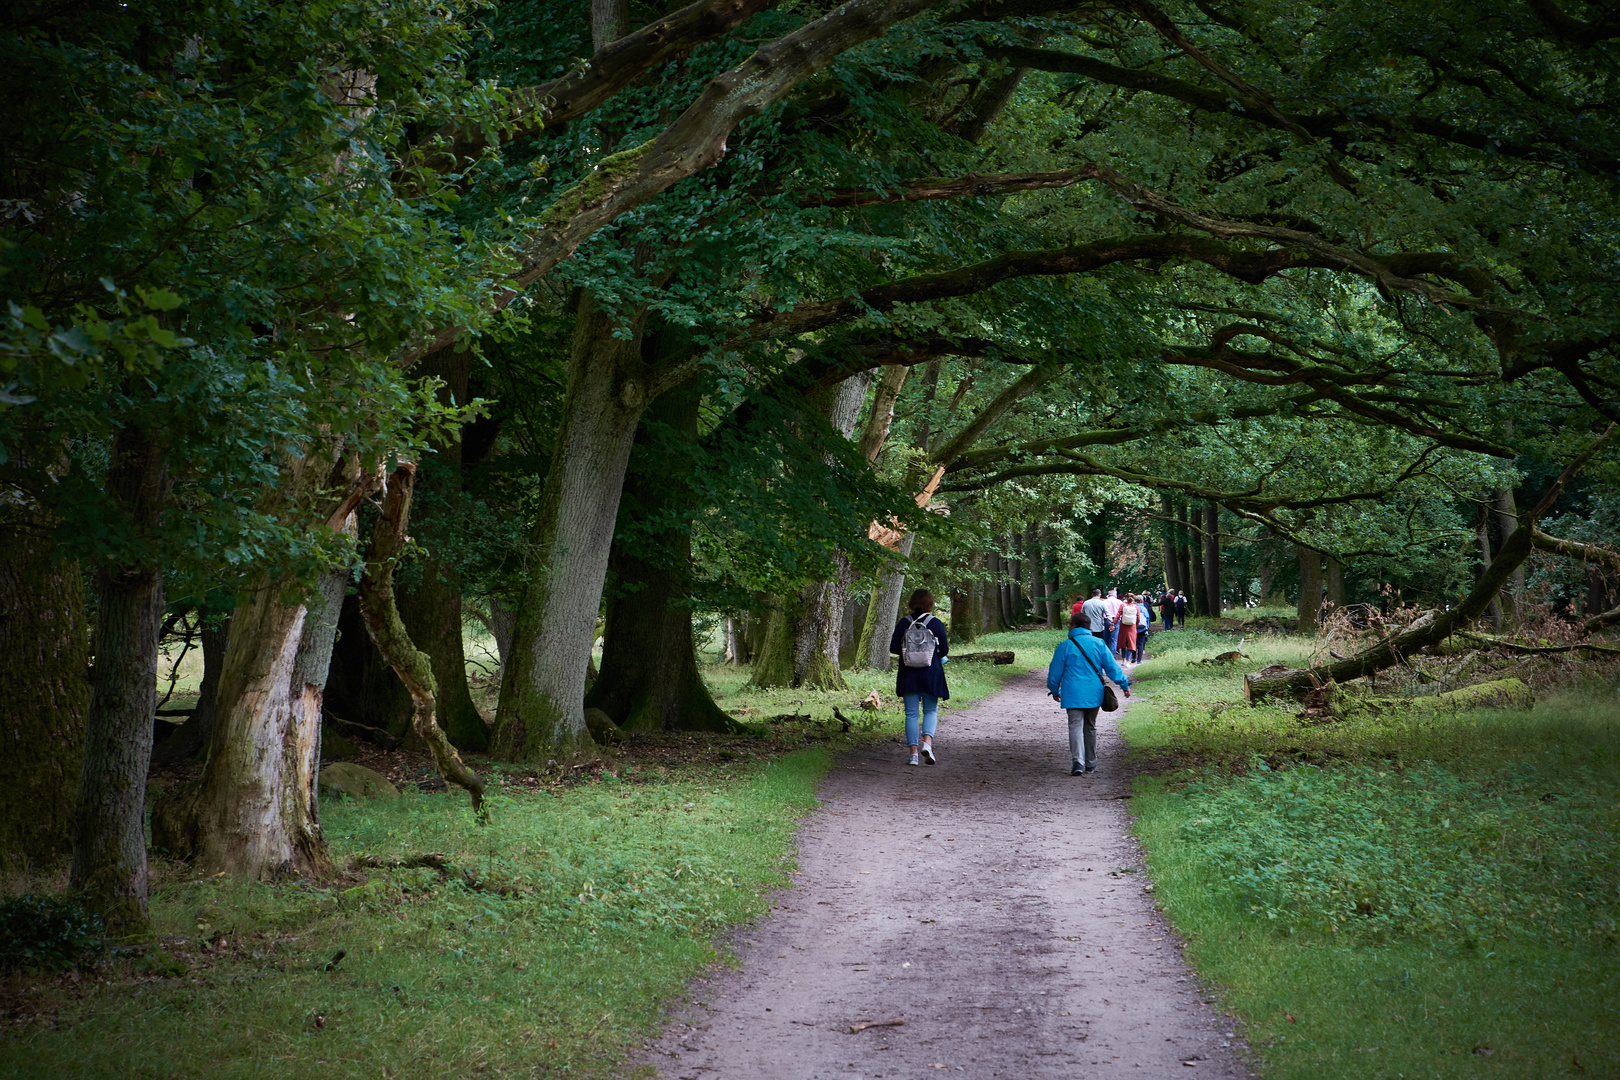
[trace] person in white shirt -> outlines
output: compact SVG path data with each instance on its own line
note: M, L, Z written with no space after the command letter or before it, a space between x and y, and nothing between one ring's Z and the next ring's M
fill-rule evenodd
M1124 603L1118 598L1116 589L1111 589L1103 602L1107 613L1107 631L1105 642L1111 653L1117 652L1118 644L1120 613Z
M1084 620L1084 625L1095 637L1106 637L1108 620L1106 606L1102 598L1100 589L1093 589L1091 597L1080 606L1078 612Z

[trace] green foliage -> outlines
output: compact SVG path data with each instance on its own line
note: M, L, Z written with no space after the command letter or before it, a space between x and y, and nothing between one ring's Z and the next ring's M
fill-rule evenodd
M1161 903L1189 944L1186 954L1241 1019L1269 1077L1308 1078L1398 1075L1475 1076L1488 1056L1491 1070L1518 1077L1613 1071L1620 1063L1603 1033L1620 1017L1620 850L1616 817L1620 786L1620 733L1612 707L1613 686L1602 683L1544 700L1531 713L1485 712L1419 717L1396 713L1329 724L1302 724L1289 709L1244 707L1238 673L1275 661L1295 666L1311 652L1309 641L1251 636L1238 670L1188 665L1229 638L1176 631L1182 647L1138 668L1135 700L1121 725L1150 772L1138 780L1132 807Z
M88 911L73 899L28 894L0 901L0 969L63 971L99 957L106 944L100 916Z
M1620 911L1620 864L1612 840L1620 826L1620 810L1589 768L1550 784L1533 772L1463 777L1434 764L1393 770L1367 765L1325 769L1307 765L1275 773L1261 759L1253 775L1228 783L1192 784L1182 793L1199 814L1182 825L1185 842L1200 847L1229 893L1248 910L1290 930L1325 930L1373 940L1431 938L1472 943L1516 934L1575 947L1616 941Z

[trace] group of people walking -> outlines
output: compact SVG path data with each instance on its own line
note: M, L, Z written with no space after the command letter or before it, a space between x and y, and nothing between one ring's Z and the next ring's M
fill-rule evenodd
M1096 717L1109 692L1104 675L1130 697L1130 681L1119 661L1142 662L1157 607L1166 631L1185 621L1186 599L1180 591L1169 591L1159 597L1128 592L1122 600L1114 589L1105 597L1099 587L1087 600L1072 605L1067 638L1055 650L1048 672L1047 693L1067 711L1072 775L1085 775L1096 768ZM928 589L916 589L907 602L908 614L899 620L891 637L890 652L899 656L895 688L904 705L909 765L936 764L933 742L937 727L939 702L950 697L944 669L949 649L947 628L933 613L935 598Z
M1140 663L1144 657L1147 639L1154 625L1156 606L1161 610L1165 630L1171 629L1177 620L1185 624L1186 598L1178 591L1168 591L1156 600L1151 594L1128 592L1123 600L1116 590L1110 590L1105 598L1100 588L1094 588L1088 600L1074 603L1070 615L1083 615L1085 628L1106 640L1109 649L1118 660Z

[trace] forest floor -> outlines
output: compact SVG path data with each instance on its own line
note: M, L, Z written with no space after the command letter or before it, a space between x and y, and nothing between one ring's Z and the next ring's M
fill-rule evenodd
M1099 768L1087 777L1070 777L1064 715L1046 695L1044 669L1027 670L971 709L942 716L936 766L907 767L899 739L848 751L819 790L822 805L801 831L795 887L777 896L769 916L736 936L741 968L716 973L694 990L694 1004L680 1010L649 1058L663 1077L708 1080L953 1075L988 1078L1105 1075L1245 1076L1233 1027L1209 1003L1154 902L1126 811L1131 779L1123 743L1108 713L1099 724ZM853 1032L852 1025L898 1019L903 1023Z

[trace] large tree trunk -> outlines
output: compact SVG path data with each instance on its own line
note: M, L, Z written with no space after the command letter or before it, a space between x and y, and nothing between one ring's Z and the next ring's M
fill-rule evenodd
M77 563L51 558L50 522L20 509L16 502L4 508L0 524L0 667L0 699L6 702L10 718L0 729L0 865L12 869L50 864L69 851L73 842L77 783L84 751L85 723L91 693L87 673L90 643L82 573Z
M1329 610L1333 612L1342 611L1346 605L1346 590L1343 565L1336 557L1329 555L1325 560L1324 597Z
M286 601L279 581L267 581L238 600L216 700L217 713L204 774L191 784L164 794L152 811L153 845L192 859L203 872L224 872L248 878L273 878L288 873L323 874L332 868L318 814L317 785L323 694L349 571L345 566L324 575L307 603ZM304 456L289 463L281 493L291 514L315 501L330 507L322 527L353 537L357 530L355 508L369 486L353 459L344 460L335 444L307 447Z
M79 779L76 828L69 883L117 931L133 930L146 925L148 890L144 811L156 702L156 669L164 602L162 575L159 565L152 562L104 568L98 576L98 605L90 700L85 729L85 747ZM162 516L170 485L164 453L138 428L130 425L115 436L106 490L138 537L152 534Z
M1516 626L1522 621L1525 584L1525 570L1520 565L1509 579L1508 587L1504 590L1500 601L1505 617L1510 625ZM1493 493L1500 534L1504 544L1518 527L1518 516L1513 488L1500 488Z
M1314 635L1318 630L1323 596L1322 555L1315 550L1296 544L1296 552L1299 564L1299 591L1296 633L1307 636Z
M503 757L533 761L564 760L590 751L594 745L583 720L586 682L617 512L635 432L651 393L641 361L640 321L630 327L628 340L615 337L616 321L586 292L577 315L562 421L531 539L532 549L545 553L546 561L525 585L510 655L504 669L492 750Z
M1513 534L1505 540L1471 592L1449 611L1425 614L1404 631L1349 659L1313 669L1283 672L1270 676L1248 676L1245 680L1245 696L1251 701L1259 701L1272 696L1299 699L1330 682L1342 683L1368 675L1400 662L1405 656L1437 643L1485 613L1496 596L1530 554L1535 522L1551 507L1569 481L1618 427L1612 423L1587 450L1575 458L1549 487L1534 507L1521 517Z
M644 424L620 504L618 534L608 564L617 589L608 602L601 668L585 700L585 707L600 709L627 731L730 731L738 726L713 700L697 668L690 607L691 519L695 501L686 482L690 461L670 452L653 453L649 448ZM687 383L659 397L646 419L691 442L696 441L702 393L696 383ZM655 533L642 522L680 522ZM728 649L735 650L735 633L728 618Z
M1014 627L1024 624L1027 620L1026 612L1027 602L1025 587L1024 535L1020 529L1008 533L1007 546L1013 557L1009 560L1008 583L1009 606L1008 621Z
M392 473L365 558L359 589L362 612L368 633L409 691L413 705L413 730L429 749L442 779L468 790L475 815L488 817L483 802L484 783L463 763L436 719L437 686L431 658L414 645L399 613L392 587L392 574L407 545L407 532L416 473L414 464L404 463Z
M204 668L196 707L184 724L166 740L154 749L153 764L172 764L192 761L209 743L216 717L216 697L228 646L231 616L214 617L204 608L198 612L200 642Z
M1038 526L1031 522L1025 530L1027 553L1028 579L1030 583L1029 596L1033 621L1048 621L1048 595L1046 591L1046 576L1040 543Z
M1192 615L1208 615L1208 592L1206 585L1203 530L1201 509L1188 503L1182 507L1183 522L1188 532L1188 563L1190 570L1191 589L1188 593L1189 610Z
M1219 508L1214 502L1208 502L1205 508L1204 576L1209 614L1217 618L1223 611L1219 538Z
M1176 540L1175 510L1171 497L1167 494L1161 494L1162 511L1166 521L1162 527L1164 536L1163 542L1166 586L1173 591L1185 589L1181 575L1178 555L1179 547Z

